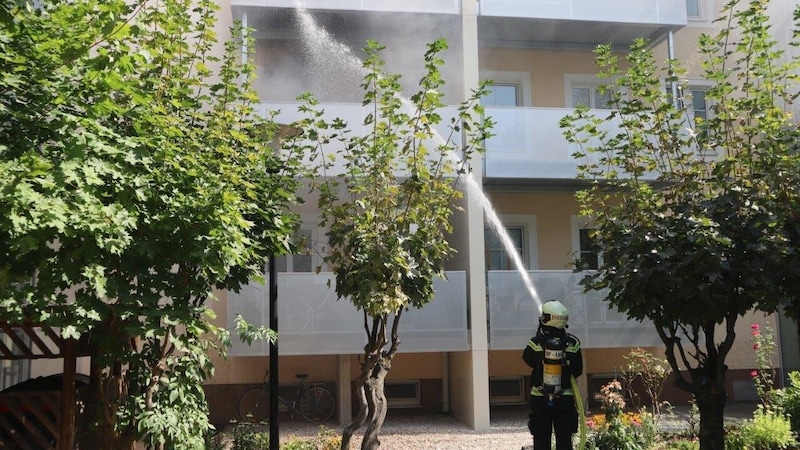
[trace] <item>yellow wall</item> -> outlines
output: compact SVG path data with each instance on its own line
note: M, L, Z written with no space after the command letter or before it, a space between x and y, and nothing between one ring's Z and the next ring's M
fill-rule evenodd
M597 73L594 54L590 50L578 51L562 51L535 49L494 48L484 48L479 52L481 71L520 71L530 73L531 93L531 105L535 107L549 107L558 108L565 107L565 74L580 74L593 75Z
M500 214L536 214L536 231L538 266L538 270L559 270L570 269L572 248L572 232L571 217L578 214L578 206L573 193L496 193L491 193L491 201Z

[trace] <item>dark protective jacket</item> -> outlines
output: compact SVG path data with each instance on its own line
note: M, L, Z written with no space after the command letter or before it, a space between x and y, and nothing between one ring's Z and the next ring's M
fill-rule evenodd
M559 395L574 395L571 385L571 377L577 377L583 373L583 365L579 339L563 329L540 325L536 335L530 340L523 352L523 360L532 368L531 377L531 384L532 388L530 394L534 396L543 396L543 378L544 344L546 340L552 337L560 337L564 345L564 355L562 363L561 388Z

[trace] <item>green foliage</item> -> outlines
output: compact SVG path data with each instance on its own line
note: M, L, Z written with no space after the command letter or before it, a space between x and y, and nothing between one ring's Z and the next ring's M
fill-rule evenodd
M65 338L89 334L102 386L91 400L105 408L101 430L110 429L120 444L134 439L171 448L198 448L209 425L202 384L214 371L208 352L223 350L230 337L215 325L206 301L213 301L213 289L235 289L261 275L267 254L285 252L296 221L286 210L294 202L301 161L291 155L274 152L269 146L278 126L255 114L251 84L252 66L240 63L241 47L253 43L240 29L232 30L237 39L216 50L215 1L166 0L158 2L128 2L120 0L78 0L69 2L43 1L40 9L24 1L0 4L0 199L0 316L11 322L29 319L59 328Z
M280 450L338 450L341 445L341 437L334 431L326 427L321 426L316 436L310 437L304 437L292 436L282 439L280 446ZM243 423L236 426L233 431L233 450L261 450L269 448L269 433L261 430L264 428L253 424Z
M444 262L453 252L446 235L453 230L450 220L455 200L462 196L456 186L458 175L465 172L472 152L481 150L487 131L488 122L477 119L482 111L479 100L485 89L479 89L461 106L451 125L453 135L440 137L434 127L443 120L438 110L443 107L439 68L443 63L438 54L447 47L441 39L430 44L424 58L426 73L419 82L420 90L408 100L402 99L398 75L383 73L382 46L371 41L365 49L364 105L372 109L362 125L368 130L363 136L353 136L347 130L348 125L340 120L325 121L312 96L305 96L306 103L301 109L308 117L295 125L304 132L293 142L294 147L310 148L321 163L320 172L327 174L333 161L325 153L332 142L340 142L343 149L335 157L344 161L344 173L335 177L325 177L313 186L318 190L322 225L328 227L329 255L324 259L336 276L336 292L341 298L349 297L357 308L376 318L400 312L409 307L421 307L433 298L432 278L444 275ZM468 142L463 146L452 139L460 136L461 129L468 133Z
M773 403L775 370L772 358L775 353L775 345L774 336L771 328L767 325L763 329L756 323L751 325L751 332L753 344L753 350L755 351L758 370L753 372L753 380L755 387L764 408L771 408Z
M638 414L630 413L624 413L626 403L623 397L623 389L621 383L615 379L604 385L595 397L600 402L604 413L603 417L593 419L587 425L594 431L587 443L587 448L591 450L643 450L649 447L655 441L658 434L655 418L652 414L642 412Z
M232 450L261 450L269 448L269 433L266 431L262 431L253 424L243 423L236 426L233 431L233 443Z
M586 450L644 450L653 445L657 437L657 429L651 415L645 414L638 416L636 420L632 420L628 417L619 414L606 421L604 425L592 433L586 443Z
M248 345L252 345L252 342L266 339L270 342L273 342L277 340L277 333L269 328L262 326L256 326L247 322L241 315L237 314L234 320L236 333L242 341Z
M790 384L783 388L771 391L771 399L777 409L787 417L790 422L792 432L796 435L800 435L800 372L794 371L788 373Z
M639 395L634 389L638 381L644 389L650 403L653 416L659 418L664 404L661 399L661 394L671 370L667 361L652 354L641 348L634 348L624 357L626 364L623 369L623 375L625 388L628 399L637 409L641 407L641 403L637 402Z
M795 98L797 59L784 58L768 28L767 1L729 1L724 5L717 35L700 37L702 77L712 83L705 95L713 109L707 120L697 121L691 115L691 97L679 95L689 86L679 61L657 64L650 44L641 39L632 45L624 69L610 45L597 48L597 61L614 109L600 117L583 108L561 121L567 140L578 145L579 175L590 186L577 194L584 215L594 218L594 237L603 251L603 266L582 280L586 290L606 290L608 303L634 320L651 319L667 349L666 356L676 377L676 386L695 395L702 413L722 414L727 356L733 346L736 320L750 310L775 311L780 302L792 300L796 294L798 238L795 213L800 191L798 172L798 130L788 107ZM721 422L714 422L713 430L701 424L700 438L714 440L713 448L722 445ZM664 81L683 89L665 92Z
M796 444L795 438L788 419L779 413L762 408L755 410L753 419L749 419L742 422L740 428L729 430L726 436L726 448L732 450L775 450L786 449Z

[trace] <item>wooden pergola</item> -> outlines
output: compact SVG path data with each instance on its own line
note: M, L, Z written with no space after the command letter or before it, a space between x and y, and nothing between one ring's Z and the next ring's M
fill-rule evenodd
M66 339L61 336L59 331L49 326L29 320L17 324L0 319L0 331L12 341L10 346L0 339L0 360L63 359L63 376L61 389L57 391L25 391L0 393L0 450L8 443L9 448L70 450L74 449L76 408L76 365L78 356L88 356L88 347L84 340Z

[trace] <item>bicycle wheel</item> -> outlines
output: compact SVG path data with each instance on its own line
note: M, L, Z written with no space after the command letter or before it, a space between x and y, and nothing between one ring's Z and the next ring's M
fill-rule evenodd
M268 390L263 388L254 388L244 393L239 401L238 408L239 416L243 421L252 422L268 422L270 417L270 396Z
M335 405L335 401L331 392L324 388L320 387L312 387L305 391L301 398L298 410L305 419L310 422L324 422L331 418L334 412Z

